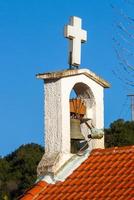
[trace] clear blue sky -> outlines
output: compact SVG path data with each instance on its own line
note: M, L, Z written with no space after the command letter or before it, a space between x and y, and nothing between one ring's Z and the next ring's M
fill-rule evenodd
M65 24L68 24L70 16L80 16L83 20L83 28L88 31L88 42L82 46L82 61L81 68L87 68L93 71L111 83L112 87L105 91L105 126L107 126L114 120L118 119L123 104L126 97L126 91L120 81L113 75L112 70L117 64L117 60L113 48L112 36L113 34L113 24L114 18L113 11L110 6L110 1L106 0L50 0L0 0L0 85L0 155L5 155L14 150L22 144L33 142L44 145L43 138L43 81L36 79L35 75L41 72L62 70L68 68L67 59L68 40L63 37L63 28ZM119 0L113 2L121 5L121 1ZM130 118L129 113L126 119Z

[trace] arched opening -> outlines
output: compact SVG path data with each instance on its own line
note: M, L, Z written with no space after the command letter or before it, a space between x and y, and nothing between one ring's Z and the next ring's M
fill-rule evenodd
M94 96L90 88L85 84L81 82L74 84L74 86L70 94L70 128L71 148L71 153L77 153L81 151L81 152L88 148L88 142L86 142L90 139L88 138L90 131L90 125L91 123L95 125L95 101Z

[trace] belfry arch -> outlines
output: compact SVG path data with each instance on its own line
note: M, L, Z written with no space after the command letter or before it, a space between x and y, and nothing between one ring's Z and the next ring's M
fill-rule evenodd
M96 123L95 108L96 110L95 103L95 99L92 91L90 87L86 84L82 82L77 82L79 83L75 83L70 93L70 100L69 98L70 104L70 139L71 145L70 149L71 153L76 153L85 146L87 148L91 147L92 144L91 143L88 137L91 132L91 131L87 125L88 121L90 124L94 124L94 128ZM76 95L72 97L71 95L73 90ZM84 120L86 120L86 124L81 122Z

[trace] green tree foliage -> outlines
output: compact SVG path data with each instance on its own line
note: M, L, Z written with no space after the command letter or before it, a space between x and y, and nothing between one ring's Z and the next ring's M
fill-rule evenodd
M23 145L21 146L15 151L7 156L3 158L0 158L0 200L12 199L16 199L16 197L20 195L36 181L37 175L36 171L38 163L40 161L44 151L42 146L35 144L31 144Z
M125 146L134 145L134 121L125 121L122 119L118 119L118 120L113 122L112 124L111 122L110 128L106 129L105 130L105 145L106 147L121 146Z

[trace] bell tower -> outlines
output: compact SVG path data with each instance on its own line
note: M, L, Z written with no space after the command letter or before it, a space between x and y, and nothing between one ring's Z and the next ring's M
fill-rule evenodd
M51 182L53 181L56 174L68 163L72 160L75 161L77 160L76 165L85 158L85 154L88 156L90 152L93 148L104 148L104 136L103 132L104 122L103 123L104 115L104 104L103 100L104 96L104 88L108 88L109 84L104 80L89 70L87 69L78 69L81 59L81 44L87 40L87 32L82 29L82 20L77 17L71 17L70 25L65 26L64 31L64 36L69 39L69 64L70 66L68 70L39 74L37 76L38 79L42 79L44 82L44 110L45 112L44 117L45 131L44 129L45 141L45 153L42 158L39 164L37 169L38 177L45 176L51 178ZM72 90L76 93L76 98L70 99L70 95Z
M78 135L78 140L81 139L89 140L91 135L91 131L89 127L84 122L84 120L89 119L97 130L103 129L104 125L103 122L104 116L104 105L103 98L104 88L108 88L109 84L104 80L99 77L92 72L87 69L71 69L73 70L68 70L57 72L38 74L37 78L44 80L44 84L45 102L44 100L45 108L45 115L44 119L45 127L45 153L41 161L38 166L38 175L40 176L46 173L51 173L55 174L57 170L69 160L74 155L71 151L71 126L70 119L77 119L70 116L74 114L77 115L81 115L81 119L80 123L81 129L81 138L79 138L79 133L77 133ZM74 89L78 97L78 101L82 101L83 103L80 108L84 109L79 112L72 110L78 108L73 106L73 99L72 102L69 100L70 94L72 89ZM104 148L104 136L100 139L91 139L88 144L88 147L90 150L94 148ZM87 122L90 127L91 124ZM72 137L72 139L77 139Z

